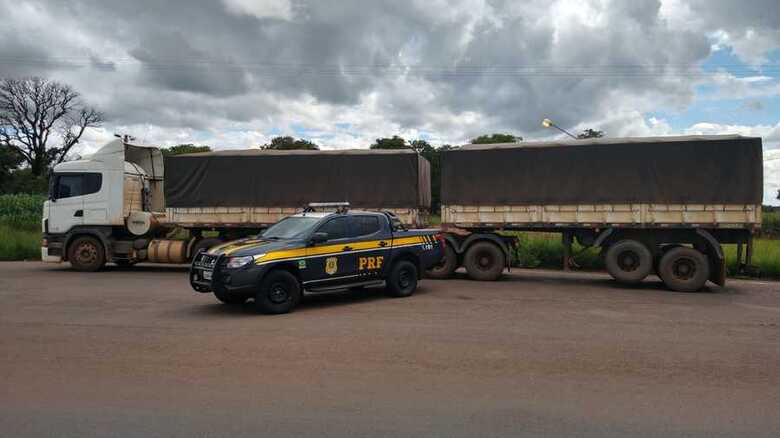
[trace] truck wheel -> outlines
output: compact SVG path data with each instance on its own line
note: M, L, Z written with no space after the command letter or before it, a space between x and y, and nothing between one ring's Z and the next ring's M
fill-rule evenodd
M661 258L669 251L675 248L682 247L682 245L678 244L666 244L659 247L659 253L654 258L654 271L657 275L659 272L659 267Z
M214 290L214 294L217 299L223 303L231 305L236 305L245 303L248 300L249 296L242 294L231 293L226 291Z
M68 259L72 267L78 271L94 272L102 268L105 264L105 251L101 242L96 238L88 236L84 236L75 239L70 245L68 255Z
M631 284L639 283L650 274L653 268L653 257L651 252L645 245L638 241L634 240L622 240L609 247L605 256L605 264L608 272L614 279L622 283Z
M684 292L694 292L700 290L709 278L710 270L708 259L706 256L697 250L687 247L679 247L669 250L661 259L659 265L659 275L667 287L675 291Z
M194 245L192 249L192 253L190 259L196 255L199 251L203 250L207 250L213 246L219 245L224 242L220 239L216 238L204 238L199 241Z
M263 280L259 290L255 296L255 305L258 311L269 314L281 314L290 312L300 301L302 293L300 284L295 276L289 272L282 270L276 270L268 273Z
M414 263L407 260L401 260L394 264L387 279L386 292L393 297L407 297L412 295L417 288L418 270Z
M450 246L446 246L444 249L444 254L440 263L426 271L426 276L433 279L450 279L458 267L458 258L454 249Z
M470 278L474 280L485 281L490 281L498 279L501 275L506 264L506 259L503 251L496 244L488 242L477 242L469 247L464 258L464 265Z

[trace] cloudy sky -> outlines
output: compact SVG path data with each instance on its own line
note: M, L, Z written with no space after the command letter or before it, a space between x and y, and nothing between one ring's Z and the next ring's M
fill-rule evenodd
M108 117L104 126L86 134L81 146L86 153L118 132L131 134L144 141L158 144L198 143L220 148L242 148L261 145L277 134L305 137L327 148L367 147L375 138L394 135L424 139L434 144L458 144L485 132L511 132L532 140L557 135L539 125L545 116L572 131L595 127L612 136L737 133L764 137L767 204L780 188L780 3L776 0L451 0L154 0L0 0L0 76L38 75L69 83Z

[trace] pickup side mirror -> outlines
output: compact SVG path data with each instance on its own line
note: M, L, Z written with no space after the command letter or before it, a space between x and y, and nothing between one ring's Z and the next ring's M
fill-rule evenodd
M329 238L329 237L328 233L322 232L316 232L311 235L310 239L310 243L313 244L321 243L326 242Z

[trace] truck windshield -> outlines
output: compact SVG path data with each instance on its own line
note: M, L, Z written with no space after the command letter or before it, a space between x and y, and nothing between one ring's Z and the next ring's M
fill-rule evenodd
M311 217L288 217L278 222L267 229L262 235L263 238L276 239L286 239L299 238L311 231L314 225L318 223L321 218Z

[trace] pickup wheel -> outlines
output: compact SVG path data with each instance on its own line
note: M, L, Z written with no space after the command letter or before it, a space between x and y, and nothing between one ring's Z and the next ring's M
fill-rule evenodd
M401 260L394 264L391 269L387 282L386 290L389 296L396 297L407 297L412 295L415 291L417 287L418 270L414 263L407 260Z
M659 275L667 287L675 291L684 292L694 292L700 290L709 278L710 272L709 262L707 256L695 249L687 247L679 247L670 250L662 257L659 263Z
M231 305L237 305L245 303L249 297L245 294L239 294L227 292L228 291L215 290L213 293L217 299L223 303Z
M610 246L606 253L605 260L606 269L613 278L619 282L627 284L632 284L639 283L651 273L653 269L653 256L649 249L641 242L634 240L622 240Z
M272 314L281 314L290 312L300 302L302 295L301 286L297 278L289 272L282 270L276 270L268 273L263 280L259 290L255 296L255 305L257 310L263 313Z
M506 264L506 259L503 250L495 244L490 242L483 241L472 244L467 250L464 259L464 265L470 278L474 280L483 281L490 281L497 280L501 275Z
M440 263L426 271L426 276L433 279L450 279L458 267L458 258L454 249L450 246L446 246L444 249L444 254Z
M70 245L68 251L68 259L73 269L79 271L92 272L97 271L103 267L106 263L105 256L105 251L103 245L97 238L89 236L77 237Z

